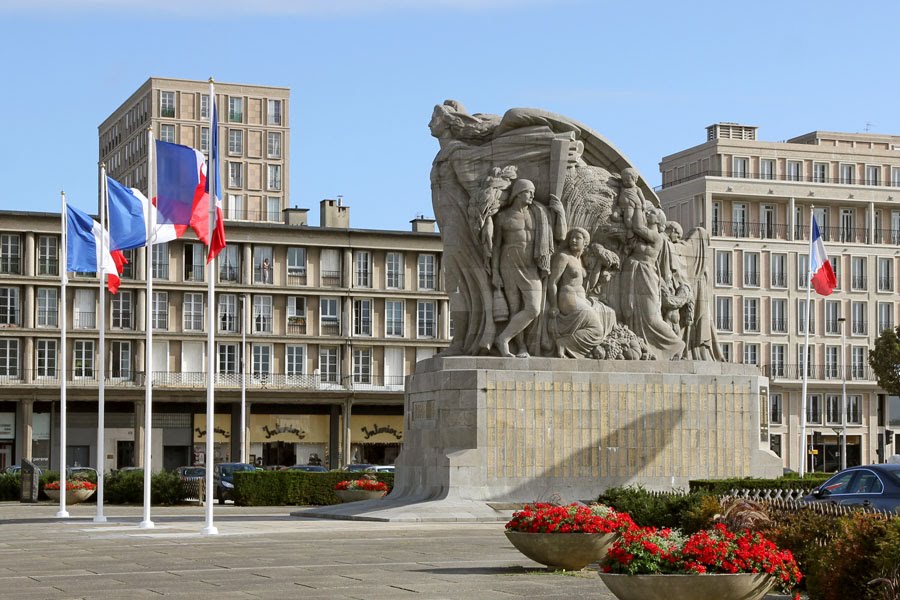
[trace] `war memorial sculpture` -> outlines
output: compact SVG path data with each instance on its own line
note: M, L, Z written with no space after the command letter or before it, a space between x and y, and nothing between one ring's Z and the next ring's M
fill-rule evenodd
M394 491L385 499L354 509L368 518L427 519L447 514L434 503L481 506L546 499L587 500L608 487L638 483L658 490L685 487L692 478L779 475L782 461L767 449L765 381L756 367L723 363L710 312L710 257L708 232L699 228L684 235L680 224L667 220L654 191L620 152L596 132L561 115L535 109L511 109L503 115L469 114L458 101L448 100L435 107L429 127L440 146L431 170L432 203L444 246L442 269L455 331L450 346L438 356L419 363L406 386L404 447L398 460ZM477 508L465 513L485 515Z

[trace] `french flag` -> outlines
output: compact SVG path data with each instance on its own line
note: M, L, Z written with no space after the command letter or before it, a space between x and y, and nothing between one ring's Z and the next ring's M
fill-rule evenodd
M107 177L109 232L112 250L124 250L172 241L179 237L179 232L174 224L160 222L157 209L138 189L126 187L111 177ZM154 228L148 237L147 225L152 212Z
M836 277L831 264L827 257L823 241L814 215L812 218L812 231L810 249L810 263L811 283L816 292L820 295L825 296L830 295L837 286Z
M100 224L85 213L71 206L67 206L66 224L67 228L67 272L76 272L100 273L102 268L107 275L107 287L112 294L116 294L120 284L119 274L121 270L120 265L125 266L124 258L119 251L118 261L110 249L110 241L108 233L101 228ZM106 251L101 254L101 238L105 246Z

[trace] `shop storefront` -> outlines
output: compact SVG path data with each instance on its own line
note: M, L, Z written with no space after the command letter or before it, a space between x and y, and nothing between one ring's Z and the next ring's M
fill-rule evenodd
M328 466L329 416L325 414L297 414L287 415L265 414L251 414L249 438L250 442L250 461L259 466L271 467L276 466L292 466L296 464Z
M48 470L50 467L51 445L51 412L38 412L36 407L32 421L32 459L35 465L43 470Z
M0 412L0 473L13 463L15 436L15 412Z
M403 415L375 415L351 414L351 443L349 463L367 463L379 465L387 465L394 464L400 451L403 434Z
M232 462L231 452L232 438L232 429L231 424L232 418L230 414L214 414L214 463ZM206 413L199 413L194 415L193 440L193 465L206 465L207 425Z

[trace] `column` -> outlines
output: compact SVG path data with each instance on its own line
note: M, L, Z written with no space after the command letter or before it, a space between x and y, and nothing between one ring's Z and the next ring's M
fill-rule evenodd
M450 336L449 301L446 299L441 299L438 304L438 319L439 325L438 336L440 340L449 340Z
M22 312L24 313L20 322L21 322L26 329L32 329L35 325L35 312L37 308L35 302L35 289L33 285L26 285L24 291L25 292L24 301L21 305Z
M23 258L23 272L26 277L35 277L35 235L32 231L25 234L25 244Z
M330 408L329 429L328 464L328 469L336 469L341 467L341 455L340 432L341 432L340 419L341 407L333 404Z
M245 403L244 421L245 423L243 435L244 455L249 461L250 451L250 443L251 421L251 402L247 401Z
M868 207L867 216L868 232L867 243L872 244L882 240L877 240L876 235L878 233L875 229L875 206L874 202L869 202Z
M34 338L29 336L24 339L23 356L22 355L24 372L23 373L23 381L26 383L30 383L34 381L34 368Z
M145 350L146 342L142 339L135 340L135 366L134 371L137 373L143 373L145 376L145 385L149 378L145 372ZM156 370L166 370L164 369L159 369L157 364Z
M134 401L134 466L139 467L144 467L144 458L143 454L144 448L144 438L145 432L144 428L145 412L145 404L144 400Z
M795 231L796 223L796 214L795 199L793 196L789 198L788 217L787 221L788 223L787 240L792 241L794 240Z
M134 319L135 331L146 331L146 311L149 306L152 310L152 301L147 296L146 289L144 288L136 290L136 298Z
M21 399L17 405L17 421L19 428L16 438L16 456L20 463L22 459L33 460L32 448L33 444L33 399Z
M342 287L347 288L353 287L352 283L353 263L353 257L351 249L348 248L344 250L342 269L343 274L342 277Z
M341 462L339 467L350 463L351 457L351 432L352 410L352 399L349 397L344 400L343 411L343 444Z
M241 283L245 285L249 285L253 283L253 272L252 249L250 244L246 244L242 247L243 253L243 275Z
M135 250L134 257L136 263L134 266L135 279L139 281L146 280L146 253L149 249L146 247L141 247Z

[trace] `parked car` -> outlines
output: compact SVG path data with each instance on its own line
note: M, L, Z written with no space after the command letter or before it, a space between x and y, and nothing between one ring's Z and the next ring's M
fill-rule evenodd
M214 475L215 487L215 496L219 504L224 504L226 499L234 500L234 472L255 471L258 469L253 465L245 463L221 463L215 465Z
M327 472L326 468L320 465L296 465L286 468L289 470L294 470L306 472Z
M191 500L201 500L204 494L205 486L206 471L204 466L183 466L175 469L175 473L181 478L186 494L186 499Z
M67 467L66 474L67 479L78 479L91 481L96 483L97 481L98 474L96 470L90 467L82 467Z
M371 468L375 467L375 465L369 464L347 464L344 468L339 470L353 472L364 472Z
M838 473L816 488L802 500L811 503L826 503L849 506L863 506L900 513L900 464L876 464L849 468Z
M369 468L366 472L386 472L395 473L395 465L376 465Z
M6 467L5 472L13 474L20 473L21 471L21 465L13 465ZM42 474L42 470L36 467L36 472L39 477Z

